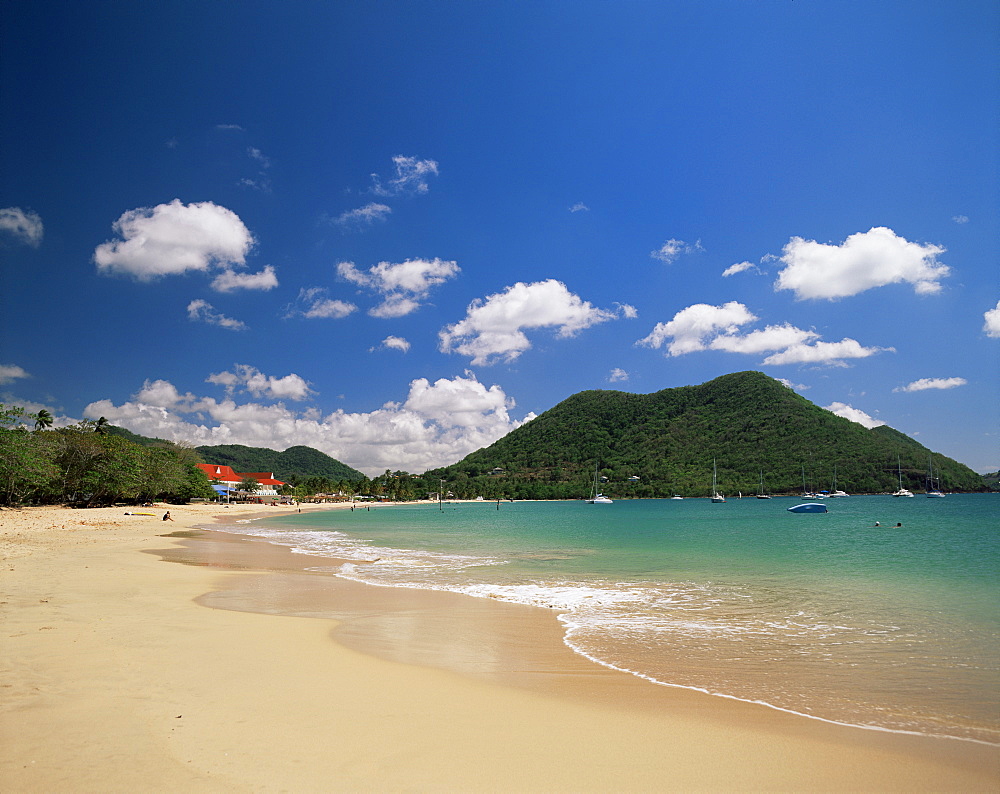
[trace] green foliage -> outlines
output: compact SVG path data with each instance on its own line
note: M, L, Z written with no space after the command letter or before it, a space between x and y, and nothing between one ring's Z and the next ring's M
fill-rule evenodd
M195 498L211 498L214 494L204 473L195 464L199 461L195 452L167 442L141 446L117 434L98 432L94 422L84 422L74 426L28 433L24 425L0 428L0 504L14 506L29 503L48 503L71 502L98 504L160 500L183 502ZM23 410L0 405L0 425L9 425L26 416Z
M302 478L317 476L336 481L345 480L355 482L365 479L364 474L317 450L306 446L293 446L279 453L275 450L237 445L219 445L215 446L201 446L196 448L206 461L218 465L230 465L235 471L248 472L273 472L276 479L291 483L293 477Z
M804 469L807 488L831 489L836 466L837 486L852 493L893 492L897 487L897 455L901 463L904 487L923 491L930 456L943 489L953 491L984 491L981 477L960 463L930 451L911 438L886 426L868 429L817 406L759 371L726 375L699 386L681 387L644 395L612 391L586 391L573 396L489 446L473 453L454 465L425 473L423 483L428 491L437 491L437 478L447 479L447 487L460 497L509 498L582 498L590 493L596 463L608 481L600 487L611 497L708 496L711 486L713 459L717 460L719 487L723 493L757 493L762 471L765 490L773 494L801 492Z

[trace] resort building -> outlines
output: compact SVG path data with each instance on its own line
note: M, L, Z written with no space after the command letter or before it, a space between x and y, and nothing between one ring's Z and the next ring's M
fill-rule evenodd
M278 495L278 488L286 484L274 478L273 472L244 473L235 472L229 465L201 464L196 464L205 472L217 493L224 494L228 492L235 492L242 481L246 479L252 479L258 481L259 487L253 496L262 497L273 497Z

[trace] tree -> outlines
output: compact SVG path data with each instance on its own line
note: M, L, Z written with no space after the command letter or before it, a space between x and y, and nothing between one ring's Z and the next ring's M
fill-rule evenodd
M102 415L94 424L94 432L100 434L106 433L109 426L108 420Z
M51 428L53 421L53 416L47 409L40 409L35 416L35 431Z

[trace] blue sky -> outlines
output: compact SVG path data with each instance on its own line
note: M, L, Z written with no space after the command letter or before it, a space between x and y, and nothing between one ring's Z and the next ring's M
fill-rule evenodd
M0 41L0 257L0 401L51 410L61 423L101 416L136 432L199 444L310 445L368 473L451 464L578 391L604 388L646 393L754 368L784 381L814 403L865 423L884 422L979 471L997 470L1000 307L998 268L998 6L989 2L352 2L14 2L6 2Z

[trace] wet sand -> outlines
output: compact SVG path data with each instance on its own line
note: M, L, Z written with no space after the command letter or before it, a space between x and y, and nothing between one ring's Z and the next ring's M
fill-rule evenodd
M562 644L561 628L551 611L444 593L365 586L304 568L336 564L234 534L196 531L222 511L217 507L170 508L176 520L123 515L124 508L100 511L30 510L0 512L0 602L0 779L8 791L996 791L1000 783L1000 749L983 745L835 726L749 704L652 684L593 664ZM225 510L228 522L260 510Z

